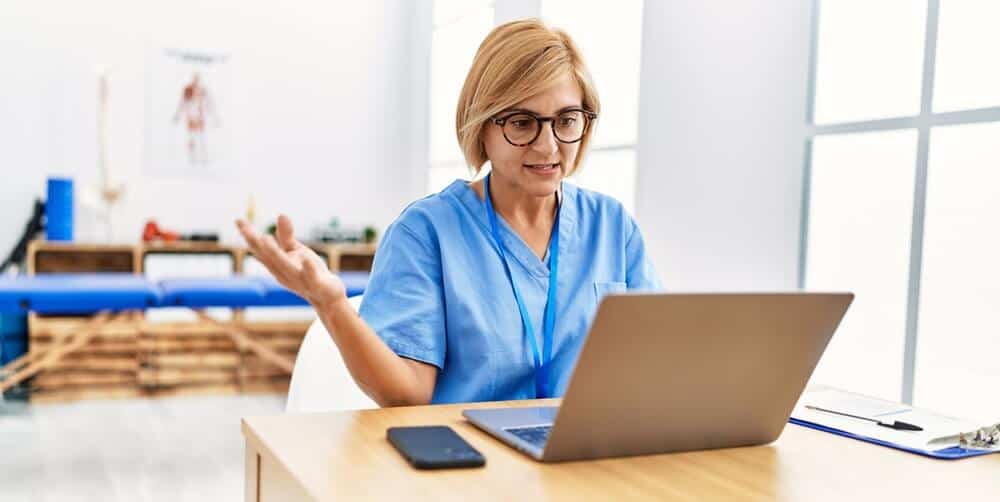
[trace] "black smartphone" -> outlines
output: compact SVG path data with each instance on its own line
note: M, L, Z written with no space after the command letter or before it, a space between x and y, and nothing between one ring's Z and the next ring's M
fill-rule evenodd
M387 437L389 441L407 460L410 464L419 469L439 469L446 468L479 467L485 465L485 459L482 454L471 446L449 427L445 426L414 426L412 427L392 427L387 430Z

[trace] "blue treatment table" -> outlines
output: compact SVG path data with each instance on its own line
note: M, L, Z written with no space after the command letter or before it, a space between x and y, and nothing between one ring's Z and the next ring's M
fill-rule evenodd
M33 312L45 314L81 314L108 311L140 310L159 307L183 307L196 308L217 307L300 306L307 305L306 301L269 277L245 277L149 280L132 274L53 274L17 278L0 277L0 313L18 313ZM348 297L363 294L368 280L368 272L341 272L340 276L346 285Z
M126 312L161 307L185 307L198 310L209 307L227 307L308 306L306 301L269 277L244 277L152 280L130 274L52 274L27 277L0 277L0 313L83 314L96 314L91 322L73 337L44 353L28 353L0 369L0 392L13 386L83 346L98 332L99 328L114 318L109 312ZM214 323L229 334L238 345L248 348L267 360L290 373L292 366L291 361L249 337L244 330L231 323L220 323L200 312L201 318ZM368 272L341 272L340 276L346 286L348 296L362 295L368 281Z
M251 278L238 277L224 279L212 278L166 279L159 281L159 286L163 294L162 306L174 306L195 308L218 307L234 307L257 306L265 304L266 294L259 281ZM288 295L295 298L299 297L289 291Z
M253 279L257 281L264 291L265 299L263 305L307 305L308 303L303 299L283 286L275 279L271 277L258 277ZM369 273L365 272L345 271L337 274L344 283L347 297L357 296L364 293L369 279Z
M127 310L137 310L160 306L162 299L162 294L155 284L141 277L130 274L54 274L29 277L0 278L0 313L24 313L30 311L47 314L90 313L106 310L116 311Z

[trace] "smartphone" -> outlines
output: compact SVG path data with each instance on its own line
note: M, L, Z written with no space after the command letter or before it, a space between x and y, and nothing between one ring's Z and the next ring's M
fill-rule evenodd
M387 437L389 441L407 460L410 464L419 469L432 469L474 467L480 467L485 465L485 459L482 454L471 446L449 427L445 426L414 426L412 427L392 427L387 430Z

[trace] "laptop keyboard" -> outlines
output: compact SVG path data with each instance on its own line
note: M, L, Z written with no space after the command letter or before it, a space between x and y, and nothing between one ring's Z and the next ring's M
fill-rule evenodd
M544 446L549 436L552 425L544 425L542 426L537 426L510 428L504 430L527 442L536 445L540 447Z

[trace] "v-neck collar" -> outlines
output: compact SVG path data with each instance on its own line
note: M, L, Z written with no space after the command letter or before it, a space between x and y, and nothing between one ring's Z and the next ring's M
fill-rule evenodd
M539 258L515 230L498 214L498 226L508 255L513 257L522 267L534 276L540 278L548 278L549 270L547 261ZM576 247L571 244L576 242L577 200L577 186L563 182L562 189L559 232L561 261L567 254L571 254ZM486 235L491 245L495 247L486 210L485 202L466 181L456 180L443 191L455 197L472 216L480 228Z

